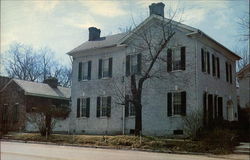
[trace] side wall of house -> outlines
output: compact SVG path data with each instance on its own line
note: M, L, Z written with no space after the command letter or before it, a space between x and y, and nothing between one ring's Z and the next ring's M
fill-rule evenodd
M249 72L250 68L248 68L248 72L247 70L245 74L244 72L245 76L240 79L239 80L239 89L240 103L240 107L243 108L250 107L250 70Z

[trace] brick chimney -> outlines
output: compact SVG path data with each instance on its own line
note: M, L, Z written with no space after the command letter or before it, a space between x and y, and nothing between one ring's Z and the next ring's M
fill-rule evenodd
M97 27L90 27L89 30L89 41L92 41L100 39L100 36L101 30L96 28Z
M153 14L158 15L164 17L164 10L165 4L161 2L157 3L152 3L149 7L150 12L150 16Z
M53 88L57 88L58 84L58 80L57 79L53 77L50 77L46 79L42 82L48 84L49 86Z

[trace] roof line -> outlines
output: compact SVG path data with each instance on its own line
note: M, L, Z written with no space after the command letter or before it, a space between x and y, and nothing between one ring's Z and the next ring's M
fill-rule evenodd
M25 95L35 96L48 98L59 99L69 100L70 98L59 97L55 96L51 96L42 94L38 94L27 92L25 92Z
M1 93L13 80L12 78L0 91Z

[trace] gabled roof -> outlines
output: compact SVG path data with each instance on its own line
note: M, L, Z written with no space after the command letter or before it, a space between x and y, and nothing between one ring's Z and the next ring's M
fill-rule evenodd
M237 74L237 75L239 78L245 75L243 74L246 73L250 73L250 64L247 65L240 70Z
M163 17L156 15L154 15L154 14L147 18L140 24L130 32L128 33L122 33L105 37L100 38L99 40L93 41L87 41L81 45L71 51L66 54L71 55L74 53L80 52L93 49L109 47L114 47L119 45L123 43L128 39L135 33L136 33L144 26L150 22L154 19L162 20L162 18L165 22L169 22L170 20L166 18L163 19ZM235 60L238 60L242 58L236 54L206 34L200 30L190 26L174 21L171 21L171 23L172 23L178 27L188 30L190 33L186 34L189 36L197 36L195 35L201 36L214 43L224 49L228 52L230 56L234 57Z
M59 86L57 88L53 88L48 85L49 84L35 82L22 80L16 79L12 79L0 92L1 92L12 82L14 82L24 90L26 96L27 95L42 97L58 99L64 99L69 100L71 96L71 93L70 88L63 87Z
M116 45L118 41L124 37L127 33L120 33L118 34L112 35L110 36L102 37L98 40L92 41L87 41L82 44L79 46L75 48L66 54L72 55L70 54L75 53L88 50L90 49L101 48L111 47Z

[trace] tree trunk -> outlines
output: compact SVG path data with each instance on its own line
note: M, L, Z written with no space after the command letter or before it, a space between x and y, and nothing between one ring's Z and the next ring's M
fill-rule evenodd
M50 115L46 115L46 132L48 137L51 133L51 127L52 119Z
M142 106L143 105L139 104L135 107L136 109L135 124L135 135L138 136L139 136L142 129Z

